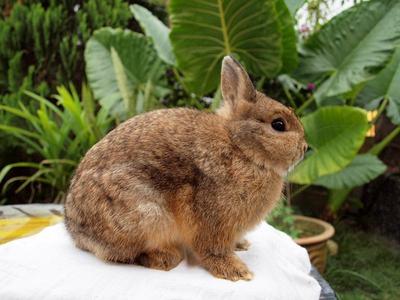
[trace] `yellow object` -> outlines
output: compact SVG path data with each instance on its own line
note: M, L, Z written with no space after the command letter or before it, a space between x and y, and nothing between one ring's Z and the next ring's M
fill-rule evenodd
M378 114L378 111L376 110L372 111L368 111L367 114L367 118L369 122L370 122L374 121ZM376 133L375 130L375 126L373 123L370 128L366 134L367 137L374 137Z
M0 219L0 244L8 242L12 240L28 236L37 233L46 227L55 224L63 220L62 216L52 215L47 216L39 217L16 217L12 218Z

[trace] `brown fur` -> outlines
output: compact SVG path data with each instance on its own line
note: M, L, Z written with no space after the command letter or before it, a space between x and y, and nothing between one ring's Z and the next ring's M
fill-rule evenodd
M306 147L303 129L298 119L290 109L256 91L243 68L230 57L225 57L222 68L221 87L225 103L216 114L187 109L169 109L159 110L137 116L121 124L89 150L81 162L71 183L65 206L65 219L67 228L78 247L91 252L103 260L127 263L138 263L151 268L168 270L176 266L183 258L186 249L193 253L199 262L216 277L232 280L251 280L252 274L234 253L234 249L246 250L250 244L242 240L243 235L261 221L279 199L283 185L283 176L303 155ZM278 117L285 121L287 132L277 132L271 126L271 122Z

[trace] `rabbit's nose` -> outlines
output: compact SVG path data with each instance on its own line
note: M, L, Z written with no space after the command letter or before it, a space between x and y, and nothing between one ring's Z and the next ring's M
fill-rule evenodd
M305 154L308 149L308 147L307 143L304 143L303 146L303 153Z

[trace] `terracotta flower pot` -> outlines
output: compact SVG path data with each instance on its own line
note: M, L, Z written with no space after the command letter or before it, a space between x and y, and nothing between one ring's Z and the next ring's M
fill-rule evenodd
M301 232L301 237L294 241L301 246L306 248L310 257L311 262L317 269L321 274L325 271L327 259L328 250L327 243L329 239L333 236L335 232L334 227L330 224L324 221L314 218L296 215L295 218L295 228Z

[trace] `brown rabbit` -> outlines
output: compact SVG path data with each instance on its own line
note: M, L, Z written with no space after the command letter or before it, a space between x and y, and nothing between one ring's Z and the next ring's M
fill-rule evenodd
M65 206L65 220L67 228L79 248L90 251L103 260L127 263L138 263L150 268L169 270L177 266L183 258L185 250L191 251L203 267L217 277L232 280L251 280L252 273L233 251L247 249L248 243L242 239L245 233L259 223L274 206L280 197L286 172L303 157L306 147L302 125L292 110L256 91L247 74L238 62L227 56L222 63L221 87L224 103L216 114L189 109L162 109L140 115L130 119L120 125L89 150L81 162L71 183Z

